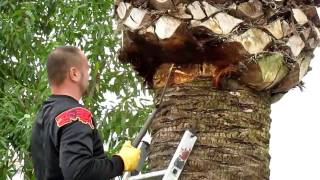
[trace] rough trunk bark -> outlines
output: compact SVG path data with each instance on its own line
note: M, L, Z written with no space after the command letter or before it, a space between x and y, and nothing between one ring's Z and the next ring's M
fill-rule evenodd
M163 105L154 122L151 128L153 140L151 146L151 153L149 157L149 163L151 171L163 169L168 166L170 160L185 130L189 129L196 133L198 139L194 148L189 158L182 174L181 179L192 179L229 180L238 179L253 180L269 179L269 163L270 157L268 152L269 148L270 108L270 95L267 93L259 93L248 90L240 90L234 91L218 90L212 87L212 82L211 78L199 78L192 82L168 87L166 94L163 100ZM157 89L156 94L158 98L163 89Z

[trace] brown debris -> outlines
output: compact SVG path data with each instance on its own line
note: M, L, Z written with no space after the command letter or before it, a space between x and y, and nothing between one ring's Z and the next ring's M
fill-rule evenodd
M119 60L123 62L129 62L133 64L135 70L137 70L146 80L150 85L153 74L152 68L156 69L160 64L174 62L178 65L181 64L199 64L206 62L216 65L218 70L215 74L225 75L229 73L224 71L230 69L230 66L237 66L239 62L245 60L248 55L246 51L240 43L234 42L219 44L207 45L203 47L195 38L190 32L184 31L184 27L181 25L171 38L160 40L147 41L144 37L151 37L152 40L151 32L149 36L144 36L131 32L124 34L125 37L124 46L120 52L119 56Z
M213 74L216 68L214 65L210 64L202 63L204 64L194 64L180 65L174 68L174 69L168 83L172 86L173 85L181 84L186 82L190 82L194 80L195 78L200 77L211 77ZM153 78L153 87L156 88L164 87L167 78L169 73L169 70L171 66L171 64L169 64L165 63L158 67L156 72Z
M214 64L208 63L203 63L201 64L188 64L175 66L175 67L171 74L171 78L169 80L168 84L171 86L180 84L193 81L197 78L202 77L212 77L213 86L215 87L219 87L221 78L225 77L223 76L231 75L231 73L235 72L236 68L232 65L225 68L221 68ZM165 63L158 67L153 77L153 87L155 88L159 88L164 87L170 70L171 64Z

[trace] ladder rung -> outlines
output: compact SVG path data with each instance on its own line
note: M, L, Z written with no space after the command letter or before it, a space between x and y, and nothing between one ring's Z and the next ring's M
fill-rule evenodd
M140 179L147 180L161 180L164 175L166 171L167 170L159 170L161 171L156 171L144 174L142 174L134 176L129 177L129 179L127 180L142 180Z

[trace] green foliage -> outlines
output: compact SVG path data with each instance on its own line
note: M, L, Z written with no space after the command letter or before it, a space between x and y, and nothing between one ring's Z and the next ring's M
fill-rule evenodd
M114 30L112 12L113 0L82 1L78 0L36 0L32 1L22 0L17 1L7 0L0 0L0 7L0 179L11 178L21 166L26 179L34 179L29 151L30 136L33 123L37 110L50 93L48 87L45 66L47 55L54 47L61 45L72 45L81 47L87 55L91 65L91 78L88 95L83 99L84 103L94 114L99 126L99 130L107 145L108 153L115 153L124 139L131 138L137 131L148 114L150 107L142 104L151 104L148 100L142 101L145 95L141 90L141 86L129 66L119 64L116 59L116 53L119 43L118 34ZM116 97L116 102L112 103L109 99L110 96Z

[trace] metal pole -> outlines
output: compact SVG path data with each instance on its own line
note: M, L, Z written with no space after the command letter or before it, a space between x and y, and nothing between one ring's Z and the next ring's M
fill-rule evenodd
M139 132L135 139L134 140L132 145L135 147L138 147L139 144L145 135L146 133L153 121L155 116L159 110L161 106L165 92L166 92L167 86L171 76L172 70L174 66L174 64L172 64L169 71L168 77L167 77L165 85L162 91L162 93L160 97L159 106L150 114L148 118L145 122L142 128ZM127 180L130 176L131 173L130 172L126 172L122 178L123 180ZM137 172L139 173L141 169L136 169L135 172L136 174ZM146 156L146 154L141 154L141 156L142 158ZM144 161L146 159L141 159L142 162L142 160ZM143 153L147 153L149 152L145 152ZM140 162L139 162L140 164L142 163Z
M162 103L165 92L167 88L168 83L171 76L171 73L174 66L174 64L172 64L170 68L170 70L164 87L162 93L160 97L159 107L154 110L145 122L142 128L139 132L132 145L135 147L138 147L139 144L146 133L148 129L152 123L154 118L156 114L159 110Z

